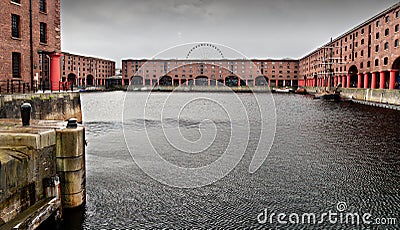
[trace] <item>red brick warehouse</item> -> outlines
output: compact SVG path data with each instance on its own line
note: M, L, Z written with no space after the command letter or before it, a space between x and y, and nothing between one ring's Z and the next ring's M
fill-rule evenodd
M0 52L0 93L4 91L8 84L22 83L30 89L37 88L58 90L61 85L67 82L79 86L99 86L105 85L105 79L115 74L115 62L113 61L61 52L60 0L2 0L0 3L0 20L1 22L0 45L2 52Z
M187 59L179 60L173 59L163 60L159 59L155 60L136 60L130 59L128 60L122 60L123 82L124 85L129 85L130 81L132 85L154 86L158 85L171 86L191 85L212 86L217 86L218 83L229 86L264 86L267 84L273 86L298 86L299 65L297 60L252 60L234 59L230 60L226 59L210 60L191 60Z
M341 82L344 87L350 88L395 89L399 89L400 81L399 68L400 70L400 49L399 45L400 33L400 3L399 3L377 15L318 49L312 52L300 60L300 66L301 78L299 84L302 86L325 86L336 85Z
M101 58L90 57L63 52L62 67L62 74L61 81L69 83L79 87L94 86L104 86L106 83L106 79L115 75L115 62L110 60L100 59Z
M0 47L2 52L0 52L0 81L18 81L23 82L32 86L34 82L49 85L49 63L54 55L54 61L58 61L58 53L61 48L60 23L60 0L2 0L0 3L0 22L1 20Z

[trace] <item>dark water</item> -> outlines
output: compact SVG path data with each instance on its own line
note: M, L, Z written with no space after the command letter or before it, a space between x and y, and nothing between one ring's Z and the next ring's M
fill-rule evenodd
M151 178L134 163L126 145L122 130L124 126L137 131L139 136L145 127L154 143L154 147L164 159L184 167L200 167L211 163L219 158L227 147L232 126L226 111L217 108L209 113L213 103L200 102L183 111L182 120L169 120L170 127L162 127L162 121L156 115L164 95L154 94L154 101L147 105L155 113L142 121L138 115L137 108L130 106L124 116L126 121L123 125L122 118L124 93L118 92L96 94L82 94L85 125L87 129L87 203L81 223L78 212L73 218L68 215L62 225L64 229L189 228L265 228L298 229L347 228L394 229L399 228L400 194L400 112L364 106L343 102L338 103L315 100L308 97L293 95L275 95L277 124L274 142L266 160L254 174L249 173L249 167L260 132L257 110L249 110L251 132L244 157L226 177L207 186L192 189L171 187ZM182 154L166 142L162 130L178 126L188 140L195 141L202 136L199 126L205 117L212 119L218 132L213 145L204 152L197 154ZM331 212L342 213L370 213L372 223L341 222L331 223L326 216L321 223L287 224L278 223L278 218L274 216L273 221L261 222L265 215L259 216L266 208L269 214L285 213L287 222L291 213L301 217L303 213L315 213L319 222L322 214ZM375 225L376 217L388 222L387 218L396 218L396 224ZM239 94L240 99L251 105L252 97L248 94ZM164 169L149 161L148 166L162 174ZM236 95L220 94L220 100L227 102ZM133 94L141 101L147 94L138 92ZM263 114L264 120L272 122L272 110L270 114ZM176 94L177 100L188 97L186 93ZM338 202L345 202L346 207L338 211ZM197 94L198 97L207 97L207 94ZM243 143L233 144L236 149ZM231 122L244 122L239 119ZM245 123L238 127L246 127Z

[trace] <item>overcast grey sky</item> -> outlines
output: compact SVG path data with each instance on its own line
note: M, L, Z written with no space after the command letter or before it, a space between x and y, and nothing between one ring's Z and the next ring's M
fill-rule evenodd
M150 58L157 53L170 47L189 42L212 42L226 45L242 52L248 57L255 58L300 58L317 47L329 41L331 37L336 37L364 21L398 2L394 0L247 0L62 0L62 50L69 52L105 58L115 60L118 68L122 58Z

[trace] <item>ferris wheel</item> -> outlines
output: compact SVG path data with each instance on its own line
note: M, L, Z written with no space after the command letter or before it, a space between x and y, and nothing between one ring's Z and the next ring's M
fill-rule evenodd
M201 60L220 59L224 59L224 56L222 52L218 47L213 44L207 43L200 43L191 48L190 50L187 54L186 59L197 59Z

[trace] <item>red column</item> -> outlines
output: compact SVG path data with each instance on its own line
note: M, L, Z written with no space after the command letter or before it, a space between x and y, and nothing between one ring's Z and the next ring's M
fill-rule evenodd
M241 79L242 78L238 77L238 85L240 88L241 84Z
M369 75L370 74L366 73L364 75L364 88L368 88L369 84Z
M334 86L336 87L338 83L338 76L335 76L334 81Z
M391 69L390 74L389 89L393 90L395 87L396 75L397 71L396 70L392 70Z
M362 88L363 76L363 74L359 73L358 76L357 88L360 88L358 89Z
M63 54L58 53L54 53L50 55L51 62L50 63L50 74L51 90L56 91L60 89L60 85L59 84L61 77L60 58L61 56L62 58Z
M346 81L346 77L344 76L342 76L342 82L341 80L342 84L342 87L346 87L346 83L345 85Z
M279 80L276 80L276 87L280 86L279 85Z
M377 74L378 73L374 72L372 73L371 88L372 89L376 89L376 86Z
M380 73L380 89L385 89L385 72L383 71L381 72Z
M270 86L271 80L269 78L268 82L268 86ZM255 85L255 80L254 82L254 87Z
M347 79L346 84L347 82L347 88L350 88L350 85L351 75L347 75Z

